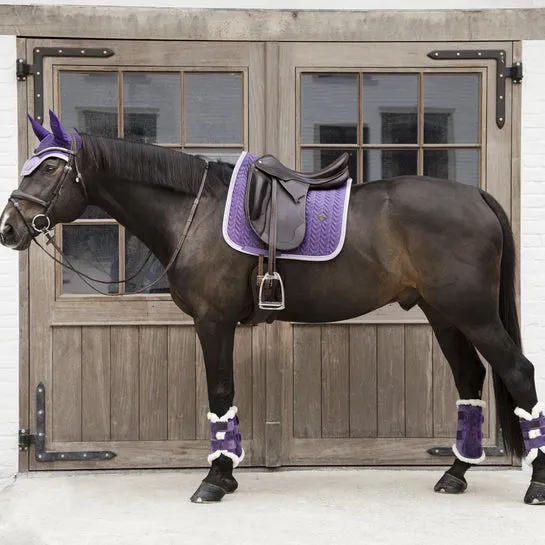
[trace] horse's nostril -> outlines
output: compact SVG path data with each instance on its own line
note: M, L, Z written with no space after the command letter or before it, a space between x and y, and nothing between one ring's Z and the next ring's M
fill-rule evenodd
M1 234L4 236L8 236L12 234L13 232L13 228L9 223L5 223L2 228L1 230Z

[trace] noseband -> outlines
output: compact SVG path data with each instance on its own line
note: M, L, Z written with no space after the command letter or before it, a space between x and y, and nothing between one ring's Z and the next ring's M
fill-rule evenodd
M51 147L41 150L39 154L33 156L38 156L44 153L54 151L59 151L69 154L69 159L55 182L52 193L48 202L27 193L19 189L14 190L11 194L9 200L18 212L28 229L33 239L39 234L49 232L52 228L52 224L50 216L52 210L70 173L75 169L76 175L74 181L82 189L85 200L87 201L87 191L81 174L78 167L76 157L76 141L74 137L71 137L71 149L59 147ZM44 210L43 212L35 215L29 223L25 218L17 200L25 200L41 206ZM39 223L43 221L44 223L40 228Z

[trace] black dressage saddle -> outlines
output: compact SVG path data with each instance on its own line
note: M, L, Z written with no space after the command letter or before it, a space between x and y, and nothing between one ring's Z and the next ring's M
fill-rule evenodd
M276 269L276 250L295 250L303 241L306 229L305 206L309 189L318 190L335 189L345 184L349 178L348 162L349 154L344 152L340 157L321 170L310 173L297 172L288 168L272 155L265 155L257 159L250 168L245 195L245 213L250 226L267 248L268 272L260 278L259 308L266 310L281 310L285 308L284 291L282 280ZM271 299L273 291L279 292L279 297Z

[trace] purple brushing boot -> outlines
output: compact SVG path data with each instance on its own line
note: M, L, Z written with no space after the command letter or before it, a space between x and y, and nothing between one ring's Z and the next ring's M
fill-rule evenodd
M224 495L234 492L237 488L238 484L232 475L232 469L237 467L244 457L244 450L241 444L241 436L238 430L238 423L237 409L234 405L223 416L219 417L210 411L207 416L210 423L210 430L211 446L208 461L212 466L208 475L190 499L195 503L207 503L220 501Z
M515 414L520 418L520 424L525 446L525 462L531 466L540 455L541 459L545 453L545 403L537 403L530 413L519 407L515 408ZM524 499L525 503L530 504L545 504L545 483L543 478L539 477L543 475L543 468L541 463L538 467L534 466L532 481Z
M237 467L244 457L244 451L241 445L241 436L238 430L238 424L237 407L232 406L226 414L220 417L213 413L209 412L207 416L210 422L211 438L211 449L208 458L209 463L223 455L229 458L233 461L233 469Z
M470 464L478 464L485 460L485 454L482 445L482 425L484 420L483 411L486 406L486 402L478 399L470 399L468 400L459 400L456 402L458 409L458 422L457 439L456 443L452 448L457 459Z

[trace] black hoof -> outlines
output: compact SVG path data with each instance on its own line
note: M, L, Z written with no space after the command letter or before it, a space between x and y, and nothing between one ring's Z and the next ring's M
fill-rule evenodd
M538 482L536 481L532 481L526 493L524 500L525 503L531 505L545 505L545 483Z
M194 503L206 503L219 502L224 496L227 492L223 487L203 481L197 490L190 499Z
M235 492L238 487L238 482L234 479L223 479L222 486L203 481L191 498L192 503L212 503L221 501L225 494L229 494Z
M434 488L434 491L443 493L452 494L460 494L464 492L467 488L467 482L463 478L461 479L450 474L451 473L446 472L437 483Z

